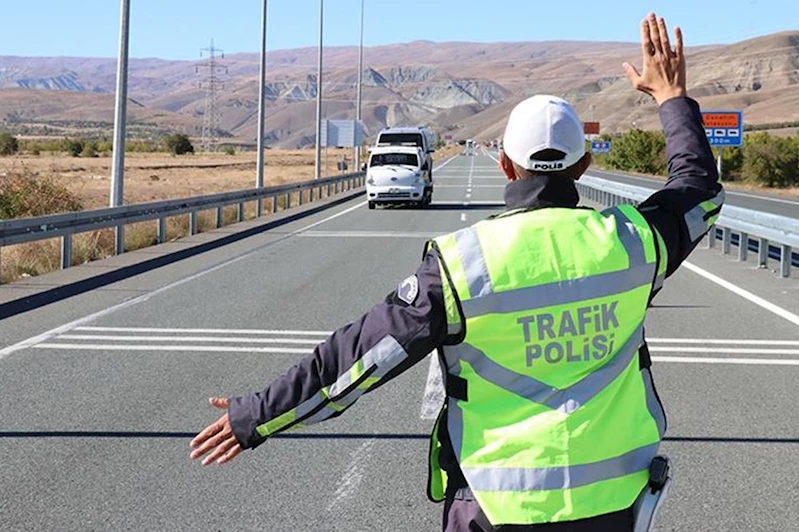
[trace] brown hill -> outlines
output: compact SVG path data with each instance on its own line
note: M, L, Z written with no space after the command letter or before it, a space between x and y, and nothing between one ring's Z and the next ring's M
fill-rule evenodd
M501 135L508 112L519 100L539 92L560 95L574 102L584 119L602 121L604 131L618 131L632 127L658 127L655 105L631 89L620 66L624 60L639 62L639 45L629 43L557 42L480 44L416 42L368 48L365 52L364 122L372 133L387 125L431 124L442 133L458 138L495 138ZM690 93L705 107L744 109L748 124L799 120L799 32L784 32L730 45L688 49ZM85 122L109 122L113 119L114 59L0 57L0 87L17 87L12 91L0 90L0 118L11 128L27 123L56 123L80 125ZM131 61L130 107L134 122L199 133L204 111L204 96L193 62L150 59ZM316 48L274 51L269 56L267 128L270 144L282 146L311 145L315 136ZM219 95L222 128L244 141L253 142L256 134L258 57L251 53L226 57L225 91ZM355 47L334 47L325 50L325 115L333 119L354 117L357 51Z

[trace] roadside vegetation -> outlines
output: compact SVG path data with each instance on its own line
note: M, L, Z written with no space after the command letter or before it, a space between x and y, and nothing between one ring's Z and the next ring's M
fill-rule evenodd
M758 131L746 135L743 148L727 148L723 150L722 167L724 180L757 187L780 188L799 187L799 136L791 137L776 137L767 132ZM612 141L612 151L608 154L594 156L595 164L601 168L656 175L667 176L665 137L662 132L645 131L634 129L622 135L603 135L602 140Z

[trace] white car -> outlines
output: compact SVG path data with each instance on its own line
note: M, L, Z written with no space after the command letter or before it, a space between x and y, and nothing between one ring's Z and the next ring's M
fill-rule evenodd
M366 186L369 209L374 209L377 205L409 203L421 206L429 205L432 199L433 187L429 165L426 159L426 153L421 149L416 147L392 146L373 148L368 165Z

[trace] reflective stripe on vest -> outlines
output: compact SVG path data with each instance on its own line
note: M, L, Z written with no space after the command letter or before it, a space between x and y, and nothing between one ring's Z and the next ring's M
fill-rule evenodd
M447 372L466 380L468 400L447 397L447 428L453 449L469 486L492 524L529 524L576 520L630 507L647 481L649 464L665 431L665 418L648 370L640 370L639 350L643 344L643 319L652 290L665 276L666 252L660 238L632 206L623 206L601 213L570 209L547 209L501 217L435 240L443 263L451 275L454 292L445 290L445 298L458 298L466 321L466 336L460 345L444 347ZM431 498L438 499L446 488L446 476L437 473L431 456Z

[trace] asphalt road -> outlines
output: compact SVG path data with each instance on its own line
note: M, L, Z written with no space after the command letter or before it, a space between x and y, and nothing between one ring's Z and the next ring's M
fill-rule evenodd
M341 418L269 441L225 467L203 468L188 460L190 436L219 415L206 404L207 396L240 394L262 388L333 330L367 310L417 267L425 239L469 225L500 210L503 181L490 157L459 156L437 169L434 204L430 209L382 208L370 212L361 198L247 240L0 322L0 530L437 530L441 508L425 501L427 437L432 424L424 400L430 367L427 360L362 400ZM676 480L656 530L795 530L799 517L799 417L797 413L799 361L799 282L736 263L716 251L696 250L690 264L670 279L647 319L647 332L655 359L654 376L669 417L668 437L661 449L673 459Z

